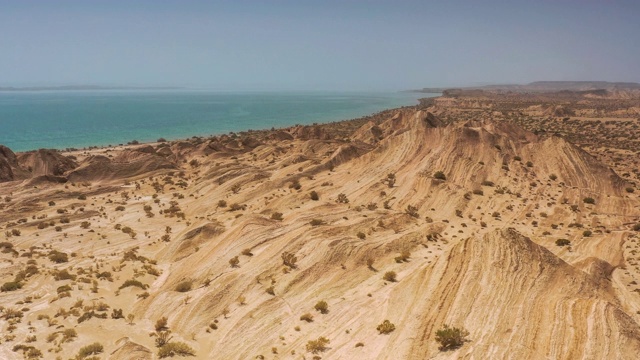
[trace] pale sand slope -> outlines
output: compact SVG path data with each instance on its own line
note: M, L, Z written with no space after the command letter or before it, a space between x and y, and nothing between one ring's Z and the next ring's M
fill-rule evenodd
M1 195L13 194L2 212L3 226L22 232L7 239L21 256L0 253L0 274L3 284L26 267L30 252L40 272L28 278L21 290L0 293L5 308L25 309L23 320L10 332L8 321L0 320L3 331L0 358L19 359L22 353L11 351L16 344L35 346L48 358L71 358L81 347L97 341L104 345L103 359L149 359L158 357L152 334L156 320L166 315L174 339L191 345L199 359L310 359L316 356L329 359L511 358L516 359L636 358L640 346L640 293L631 282L640 278L635 257L639 236L630 229L640 215L638 196L624 192L627 183L583 151L556 137L540 138L505 122L474 121L442 127L437 119L423 111L404 109L381 125L367 124L348 141L327 139L320 131L291 130L306 139L265 140L248 148L241 140L223 139L198 144L174 143L162 159L119 150L113 154L117 162L108 165L132 178L123 186L124 179L98 167L100 154L77 154L78 168L69 172L73 184L3 183ZM470 331L469 341L456 351L440 352L433 333L444 324L463 326ZM69 342L47 341L48 334L74 327L79 337ZM94 318L78 323L78 317L103 302L107 305L106 319ZM306 343L321 336L331 340L326 350L315 355L305 350ZM52 248L72 254L68 263L54 264L46 256ZM136 315L133 324L109 317L113 308ZM78 279L54 281L52 269L69 269ZM146 291L133 286L117 291L124 281L134 278L150 286ZM281 256L286 251L298 257L294 270L284 266ZM397 329L383 336L375 328L387 318ZM113 280L99 279L97 292L91 292L92 281L107 270ZM71 285L70 296L54 300L61 285ZM328 314L317 312L313 306L322 299L328 303ZM194 289L178 293L176 286L187 279ZM398 282L383 281L386 271L396 271ZM554 245L558 238L570 239L571 249ZM381 181L393 172L397 182L391 187ZM407 261L393 261L403 251L411 253ZM405 213L408 205L417 207L417 218ZM127 225L137 233L134 239L121 231ZM46 220L63 229L36 227ZM53 316L69 311L76 303L77 315ZM299 320L304 313L313 314L313 323ZM447 180L433 179L436 171L443 171ZM271 219L273 212L282 212L283 221ZM244 205L244 209L229 211L233 203ZM237 256L240 264L233 268L228 261ZM126 167L129 160L141 164L135 169ZM583 203L584 197L593 197L596 205ZM312 189L319 194L318 202L310 199ZM143 206L150 206L153 217L146 216ZM335 202L344 193L350 202ZM57 323L49 325L43 315L48 315ZM80 227L82 220L91 222L86 230ZM7 226L24 217L27 223ZM290 187L297 179L301 190ZM186 215L165 217L175 211ZM313 219L325 222L312 227ZM240 254L248 248L252 256ZM36 341L25 341L33 333Z

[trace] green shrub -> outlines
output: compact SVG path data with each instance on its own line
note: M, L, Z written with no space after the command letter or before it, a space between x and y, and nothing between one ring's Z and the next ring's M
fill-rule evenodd
M443 350L455 349L463 345L469 333L466 329L462 328L458 328L454 327L452 328L445 324L442 329L436 331L436 341L441 344L440 349Z
M188 356L195 356L195 350L185 343L181 342L169 342L159 348L158 354L159 358L164 358L168 357L181 356L185 357Z
M91 344L81 348L78 353L77 357L75 358L80 359L84 359L92 355L101 354L104 350L104 349L103 345L97 342L92 344Z
M2 292L5 292L14 291L22 288L22 283L17 281L13 281L11 282L7 282L3 284L0 288L1 293Z
M395 325L388 320L384 320L379 326L378 324L377 330L378 330L380 334L388 334L394 331L395 329Z

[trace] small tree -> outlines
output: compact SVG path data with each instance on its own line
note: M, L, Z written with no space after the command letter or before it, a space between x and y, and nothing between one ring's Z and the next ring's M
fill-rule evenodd
M448 350L457 348L463 345L465 341L467 341L466 337L470 334L466 329L454 327L452 328L445 324L442 329L436 331L436 341L441 345L439 350Z

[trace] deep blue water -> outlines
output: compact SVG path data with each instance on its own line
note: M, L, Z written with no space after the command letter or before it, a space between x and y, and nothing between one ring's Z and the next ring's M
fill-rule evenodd
M110 90L106 91L53 91L31 92L0 92L0 143L17 152L42 148L81 148L91 146L115 145L135 140L143 142L156 140L161 137L169 140L247 130L345 120L371 114L385 109L416 104L418 98L437 95L408 93L236 93L190 90L165 90L131 91Z

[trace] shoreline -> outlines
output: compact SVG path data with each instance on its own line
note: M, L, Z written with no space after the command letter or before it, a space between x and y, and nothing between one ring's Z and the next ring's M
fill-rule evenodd
M217 136L229 135L234 133L239 134L250 134L256 132L260 132L289 129L293 127L301 126L326 125L345 122L358 121L374 117L382 113L395 110L420 106L424 100L430 97L422 97L415 99L415 104L396 107L390 107L358 117L346 118L336 120L321 122L299 122L288 125L276 125L259 129L251 128L245 128L241 130L233 131L224 131L209 133L195 133L185 136L180 135L175 137L167 136L159 136L156 140L148 139L126 139L125 142L100 144L94 142L93 145L83 146L55 147L39 147L26 150L13 150L13 146L3 143L0 144L8 147L17 154L22 153L32 153L41 150L50 150L63 153L82 151L114 149L130 146L151 145L167 142L185 141L195 138L213 138ZM433 93L433 98L443 95L439 93ZM162 139L166 141L157 141Z

